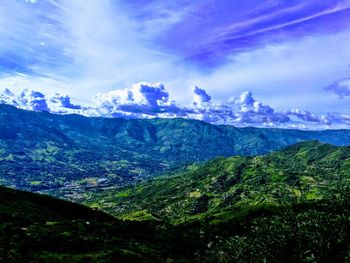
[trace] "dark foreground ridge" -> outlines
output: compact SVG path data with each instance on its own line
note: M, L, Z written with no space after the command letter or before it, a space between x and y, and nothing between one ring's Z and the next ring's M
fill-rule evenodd
M285 262L344 262L348 259L350 242L349 209L348 202L338 200L330 202L320 202L292 205L283 207L267 206L259 206L233 211L224 218L220 217L187 222L177 225L170 225L166 223L152 220L142 221L121 221L99 214L99 219L81 217L70 209L75 206L61 201L60 211L50 206L54 203L50 197L47 203L44 196L39 198L45 205L23 200L23 193L17 193L11 190L0 188L0 194L11 197L0 200L0 262L157 262ZM86 211L86 215L97 216L95 211ZM25 210L20 209L25 206Z
M168 257L179 259L187 255L181 252L186 244L179 242L174 246L177 235L165 224L160 224L156 222L124 222L116 219L104 213L79 205L49 197L0 187L0 262L164 262Z

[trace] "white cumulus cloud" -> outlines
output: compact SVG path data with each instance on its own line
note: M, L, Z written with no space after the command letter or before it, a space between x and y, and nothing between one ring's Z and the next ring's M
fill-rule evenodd
M65 114L74 113L86 116L103 117L113 118L113 117L136 118L173 118L177 117L201 120L214 124L219 124L232 125L242 127L250 126L255 127L265 127L311 129L346 128L350 127L350 115L332 113L320 115L302 109L277 110L255 99L251 91L244 91L237 97L225 103L216 103L211 101L211 97L204 89L197 87L193 90L193 98L191 104L185 105L181 103L170 99L170 94L162 83L153 83L141 82L134 85L130 88L113 90L109 92L97 94L94 103L89 105L79 105L72 102L70 95L63 95L56 93L52 95L46 95L41 92L29 89L25 89L18 94L6 88L0 95L0 103L9 104L24 109L38 111L48 111L52 113Z

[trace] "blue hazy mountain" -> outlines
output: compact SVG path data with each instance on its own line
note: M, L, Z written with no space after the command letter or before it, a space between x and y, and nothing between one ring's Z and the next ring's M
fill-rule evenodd
M266 154L298 142L312 140L317 140L335 145L345 145L350 144L350 130L342 130L309 131L280 129L238 128L231 126L215 126L201 121L181 119L137 119L107 118L89 118L77 115L56 115L45 112L37 112L21 110L7 105L0 105L0 168L2 172L0 179L0 184L30 190L42 190L66 186L71 188L119 185L129 184L148 177L173 170L190 163L201 162L220 156L226 157L235 155L252 156Z

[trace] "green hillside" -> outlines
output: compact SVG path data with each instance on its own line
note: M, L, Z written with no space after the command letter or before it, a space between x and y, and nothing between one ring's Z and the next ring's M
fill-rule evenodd
M74 194L77 199L84 199L85 192L101 188L121 186L134 183L159 173L168 173L187 164L209 160L218 156L224 156L241 155L248 156L265 154L297 142L315 139L337 145L343 145L350 144L350 131L346 130L326 131L307 131L276 129L238 128L230 126L215 126L201 121L178 119L126 119L88 118L77 115L56 115L45 112L36 112L20 110L8 105L0 105L0 169L2 173L0 177L0 185L10 186L33 191L41 191L60 188L67 198Z
M118 190L114 188L88 194L86 205L102 209L117 217L117 219L96 210L50 197L0 187L0 262L184 262L208 263L251 262L350 262L350 147L337 147L312 141L293 145L281 151L258 157L242 157L218 158L201 165L192 165L182 171Z
M350 147L337 147L315 141L296 144L280 151L263 156L253 157L246 157L236 156L228 158L218 158L201 165L192 165L174 174L157 178L148 182L142 183L134 187L125 188L121 190L111 190L92 195L86 198L88 205L102 209L123 219L156 218L176 223L216 215L229 210L238 210L242 208L265 205L278 207L287 204L303 203L311 201L327 199L329 195L350 182Z
M139 221L152 219L171 223L198 242L198 250L195 254L197 262L350 262L349 245L350 231L350 147L337 147L312 141L293 145L281 151L258 157L242 157L218 158L202 165L194 165L168 176L159 177L144 183L117 191L105 191L97 195L91 195L85 204L102 209L122 219Z

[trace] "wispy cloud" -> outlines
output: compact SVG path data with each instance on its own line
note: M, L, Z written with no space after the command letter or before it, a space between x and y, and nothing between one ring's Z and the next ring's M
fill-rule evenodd
M108 0L94 1L42 0L33 5L24 2L8 2L0 7L0 14L5 14L0 21L0 38L7 40L0 45L0 57L5 58L12 64L19 64L22 68L18 68L19 72L49 77L56 80L64 80L69 79L71 90L80 89L76 94L92 93L97 90L106 91L117 86L126 86L136 81L155 79L161 76L170 78L175 77L172 62L177 59L175 55L163 52L162 50L153 48L153 37L163 30L155 28L156 22L153 18L146 21L147 27L155 27L146 31L124 14L124 10L112 1ZM161 19L163 27L175 23L177 18L169 14ZM13 67L6 67L2 72L17 70ZM14 17L12 13L19 14Z
M218 66L224 63L233 63L226 57L235 54L252 50L267 47L272 44L276 44L308 36L314 36L326 34L334 34L348 29L350 24L348 18L350 14L350 0L323 1L325 2L310 0L312 1L277 1L275 8L268 8L260 3L256 4L257 8L244 10L238 14L233 15L232 22L226 24L221 22L217 24L212 22L218 26L209 31L195 44L188 47L188 60L196 63L201 67L208 67L215 70ZM229 15L230 8L227 13L221 15Z
M308 7L309 9L311 4L303 3L299 3L293 6L288 6L283 9L274 10L274 13L263 14L243 22L236 23L224 29L224 31L219 35L218 39L214 39L217 41L227 40L230 35L237 33L242 35L235 36L233 39L236 39L253 35L255 35L284 28L290 26L306 22L327 15L339 12L346 10L350 8L350 1L340 1L338 2L334 2L331 6L320 10L319 12L316 8L309 10L310 14L306 15L304 14ZM289 18L280 19L284 17L288 17ZM312 3L313 6L316 3Z
M328 86L324 88L327 91L332 92L338 95L340 99L344 99L345 97L350 96L350 78L343 78L345 79L335 81L335 82Z
M346 87L340 83L332 90L345 99L341 100L327 94L322 88L337 79L345 79L349 73L346 67L350 60L349 0L321 1L263 1L257 0L243 1L208 0L193 2L181 0L169 1L153 0L123 1L105 0L93 1L75 0L4 0L0 6L0 88L9 88L16 93L24 89L37 90L50 98L56 93L67 94L70 98L57 96L54 100L72 110L79 104L85 105L95 103L91 98L96 94L116 94L115 90L128 90L135 82L161 82L166 86L176 103L164 102L160 110L176 112L179 103L186 105L210 105L225 112L227 108L217 108L229 98L248 89L272 109L276 108L285 111L295 108L304 109L319 116L335 111L349 115ZM216 114L203 110L207 119L218 119ZM290 112L288 118L298 118L303 113ZM190 86L206 87L197 89L193 98ZM269 117L260 117L265 118L279 118L275 113ZM257 106L256 110L268 109Z
M25 2L33 4L37 3L37 0L25 0Z

